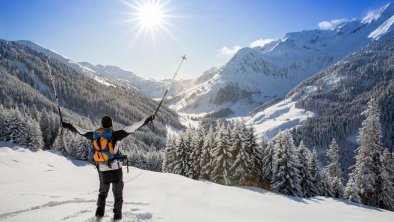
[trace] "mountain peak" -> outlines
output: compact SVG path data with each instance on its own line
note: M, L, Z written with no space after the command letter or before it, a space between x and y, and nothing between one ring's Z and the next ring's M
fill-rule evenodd
M386 20L392 16L394 15L394 5L393 3L389 3L384 6L376 10L370 12L363 18L362 23L367 24L369 24L378 20Z

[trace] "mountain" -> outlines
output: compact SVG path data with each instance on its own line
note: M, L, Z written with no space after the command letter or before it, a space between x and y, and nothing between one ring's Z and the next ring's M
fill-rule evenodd
M119 82L127 86L134 88L138 90L145 95L149 97L157 99L162 97L167 88L171 86L171 79L157 80L152 79L148 78L144 78L140 77L132 72L124 70L118 67L114 66L93 65L87 62L80 62L79 64L92 70L98 75L114 82ZM182 91L187 89L189 85L194 81L190 80L175 80L168 94L169 96L173 95L177 92Z
M102 84L107 85L112 85L120 83L124 84L124 85L135 89L139 91L148 97L155 98L163 97L162 96L169 85L171 80L165 80L157 81L152 79L144 78L140 77L134 73L129 71L126 71L118 67L114 66L93 65L88 62L77 62L51 50L37 44L33 42L25 40L21 40L16 43L27 46L37 51L48 55L53 58L54 58L77 71L93 79Z
M394 70L394 59L393 55L394 49L394 32L380 38L365 48L319 72L301 83L287 94L284 100L255 112L252 116L249 123L254 125L259 136L265 135L272 138L279 132L291 128L297 145L302 139L309 148L316 147L320 152L323 157L326 149L333 138L339 143L343 169L346 173L353 162L354 151L357 145L356 141L362 121L366 118L363 114L370 99L376 99L380 105L383 139L383 145L392 151L394 144L394 113Z
M210 221L222 222L257 221L304 222L319 221L324 222L339 221L390 222L394 216L393 212L332 198L319 197L309 198L299 198L287 196L257 188L225 186L206 181L198 181L174 174L153 172L131 167L129 174L123 168L124 188L123 221L146 222L150 221L179 222L187 221L191 222ZM33 152L10 144L0 143L0 155L2 159L2 166L0 170L0 189L3 190L0 211L0 220L9 221L49 221L62 221L66 222L77 221L95 221L94 214L96 206L98 179L97 171L89 163L67 158L56 152L50 151L41 151ZM105 215L102 221L111 221L113 200L112 193L107 197L107 205Z
M99 126L102 116L109 115L114 119L116 128L132 124L146 117L156 109L158 102L146 97L136 90L117 83L104 84L65 64L63 58L59 62L52 52L49 62L54 78L55 87L59 96L61 108L65 121L93 130ZM57 109L47 66L42 52L35 50L35 47L28 46L24 43L0 40L0 84L1 88L0 93L1 108L10 109L17 109L24 115L30 116L33 120L41 125L42 134L45 135L49 123L43 123L41 116L48 115L56 117L56 121L51 124L55 126L52 133L56 136L58 127ZM153 128L146 127L128 137L125 146L130 150L136 149L148 151L161 150L165 145L167 126L171 126L178 129L183 127L179 122L177 114L163 106L159 112ZM63 135L69 149L82 149L81 145L76 144L83 139L65 131ZM53 145L53 141L44 146L49 149Z
M388 4L382 8L374 12L369 13L364 19L346 22L331 30L312 30L289 33L284 37L261 47L249 48L244 48L238 51L230 61L222 68L217 70L213 77L193 87L190 91L182 93L177 96L178 100L172 101L171 108L181 112L192 113L209 113L227 109L230 117L237 116L245 116L253 109L270 101L284 97L286 93L306 78L346 57L393 31L394 4Z

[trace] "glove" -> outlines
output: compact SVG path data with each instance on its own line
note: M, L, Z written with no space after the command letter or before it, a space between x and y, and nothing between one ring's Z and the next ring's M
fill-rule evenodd
M153 115L149 116L146 120L146 123L152 122L155 118L155 115Z
M61 123L62 127L65 128L71 127L70 126L71 124L70 123L62 122Z

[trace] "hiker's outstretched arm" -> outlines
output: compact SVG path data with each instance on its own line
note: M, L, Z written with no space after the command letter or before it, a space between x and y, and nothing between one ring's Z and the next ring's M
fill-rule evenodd
M73 132L83 136L88 139L91 140L93 140L93 132L86 130L77 126L73 126L72 124L64 122L62 122L62 127L63 127Z
M119 141L123 139L140 128L147 124L155 119L154 115L147 117L138 122L133 124L134 125L128 126L126 127L113 133L113 139L117 141Z

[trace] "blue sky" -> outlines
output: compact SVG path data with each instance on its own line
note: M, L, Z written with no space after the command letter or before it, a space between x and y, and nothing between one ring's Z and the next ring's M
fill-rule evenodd
M165 19L172 26L166 26L171 35L161 30L156 30L153 34L155 38L154 42L143 35L136 37L138 22L125 22L135 17L135 9L127 6L124 2L135 4L155 0L0 0L0 38L8 40L30 40L72 59L78 61L87 61L93 64L115 65L127 70L132 71L141 76L157 79L170 78L175 70L180 60L180 56L186 53L189 59L182 69L180 78L195 78L210 67L222 65L230 58L228 54L234 46L244 47L259 39L274 38L281 38L288 32L312 29L317 29L320 22L336 19L359 19L363 17L370 11L381 7L391 1L383 0L273 0L169 0L161 1L167 14L172 16Z

